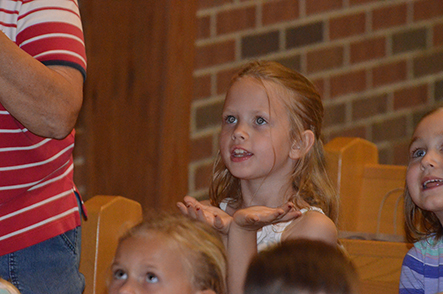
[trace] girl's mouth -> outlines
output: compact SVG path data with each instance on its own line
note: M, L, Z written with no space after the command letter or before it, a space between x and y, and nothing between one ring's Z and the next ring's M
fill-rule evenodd
M252 156L253 154L243 149L239 148L235 148L231 153L231 156L237 158L245 157L248 156Z
M435 187L439 186L443 184L443 180L441 179L433 179L429 180L426 180L422 185L423 190L424 190Z

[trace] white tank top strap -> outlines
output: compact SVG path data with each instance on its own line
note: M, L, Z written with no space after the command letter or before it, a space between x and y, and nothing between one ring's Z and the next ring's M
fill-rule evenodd
M314 206L309 206L311 207L300 209L300 211L303 215L304 214L309 211L315 211L319 212L323 214L325 214L322 209Z

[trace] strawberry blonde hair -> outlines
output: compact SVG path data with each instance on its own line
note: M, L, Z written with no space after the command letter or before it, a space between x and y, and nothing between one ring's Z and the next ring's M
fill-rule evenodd
M310 205L319 207L336 223L337 217L338 203L336 193L326 172L323 143L321 137L322 124L324 111L320 95L313 84L304 76L276 62L270 61L254 61L245 65L232 79L231 85L245 77L252 77L261 83L265 82L269 85L274 86L277 97L282 100L286 108L291 127L289 135L292 142L297 141L303 143L302 133L306 130L311 130L315 136L315 141L312 147L305 155L298 159L293 169L290 180L295 193L290 200L296 204L303 199ZM211 204L218 207L221 202L228 198L230 204L238 208L242 203L240 180L232 175L226 167L219 151L213 167L213 175L209 195Z

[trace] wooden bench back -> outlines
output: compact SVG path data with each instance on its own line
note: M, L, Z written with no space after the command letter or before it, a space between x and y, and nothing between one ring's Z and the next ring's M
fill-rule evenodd
M404 257L413 244L405 243L403 203L403 192L407 166L389 165L378 164L378 151L376 145L364 139L339 137L334 139L325 145L328 174L336 187L340 199L339 220L340 240L355 265L360 277L361 285L361 294L397 294L399 290L399 284L402 262ZM398 242L389 242L393 240Z
M340 198L339 221L338 225L340 230L370 233L375 234L391 234L404 236L403 200L402 195L405 182L406 166L378 164L378 151L375 144L360 138L350 138L338 137L325 145L328 172L337 189Z
M98 195L84 202L88 213L88 220L82 222L82 239L80 268L80 272L84 274L86 284L84 294L107 294L107 280L110 276L109 269L113 259L118 243L119 238L131 227L142 221L142 210L141 206L138 202L119 196L112 196Z
M360 278L360 294L399 294L399 282L402 262L404 257L412 245L401 242L392 242L365 240L360 240L340 239L341 242L349 255L355 266Z

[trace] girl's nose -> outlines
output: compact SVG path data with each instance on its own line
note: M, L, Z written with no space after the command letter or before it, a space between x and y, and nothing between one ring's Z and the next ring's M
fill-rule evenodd
M232 134L232 140L246 140L248 137L248 133L245 127L239 124L234 130Z
M421 165L423 170L427 168L432 168L436 167L441 159L441 157L439 160L439 156L434 152L430 150L426 153L426 155L422 158L421 163Z
M119 294L136 294L138 293L133 284L131 283L126 282L119 288L118 293Z

